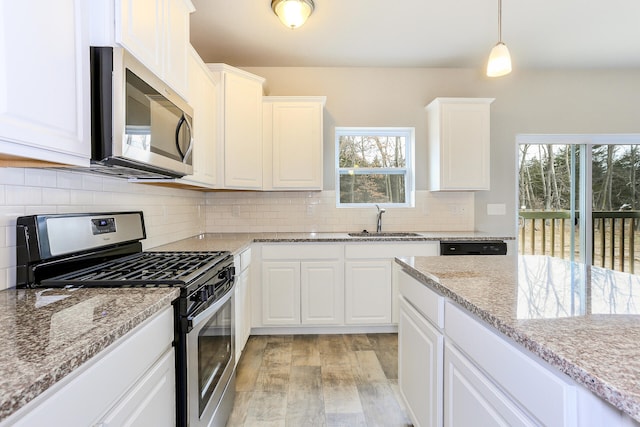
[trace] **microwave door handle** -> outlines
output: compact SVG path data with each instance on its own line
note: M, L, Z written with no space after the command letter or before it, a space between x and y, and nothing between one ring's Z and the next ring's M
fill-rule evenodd
M185 117L185 121L188 130L189 132L189 144L187 148L186 152L183 157L183 163L186 163L188 158L191 154L193 147L194 138L193 137L192 127L188 120L187 121Z
M181 158L184 162L186 155L185 152L184 154L180 145L180 141L179 137L181 128L186 121L184 114L182 114L179 120L175 130L175 144L178 152L181 157Z

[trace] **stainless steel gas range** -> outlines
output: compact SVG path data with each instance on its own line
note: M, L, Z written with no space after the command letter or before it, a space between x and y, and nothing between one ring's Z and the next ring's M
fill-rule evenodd
M147 237L142 212L114 212L110 213L35 215L20 217L17 221L17 287L180 287L180 297L173 303L175 324L174 339L176 362L176 426L224 426L232 409L235 390L234 311L233 290L236 275L232 255L228 252L143 252L141 241Z

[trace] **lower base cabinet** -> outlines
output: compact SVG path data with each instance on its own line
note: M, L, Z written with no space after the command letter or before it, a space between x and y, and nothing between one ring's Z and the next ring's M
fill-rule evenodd
M238 363L251 332L251 302L249 285L250 275L251 249L248 249L234 257L234 264L236 268L237 278L234 297L235 301L235 363Z
M345 302L345 323L361 325L366 324L390 324L392 320L392 268L392 260L378 260L366 261L346 261L345 266L346 271L345 278L346 283Z
M398 376L399 386L412 420L416 427L437 427L442 425L443 415L443 392L443 335L427 320L405 299L400 297L400 305L398 339Z
M172 425L175 415L175 361L173 349L163 356L136 385L110 412L95 424L100 427L135 426L167 426Z
M444 426L469 426L476 425L485 427L500 426L534 426L539 425L531 420L511 402L509 398L503 393L463 355L449 343L445 345L444 388Z

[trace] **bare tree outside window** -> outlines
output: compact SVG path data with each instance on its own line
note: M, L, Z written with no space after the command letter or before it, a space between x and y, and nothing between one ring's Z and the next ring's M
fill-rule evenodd
M410 155L413 145L413 129L379 128L336 128L336 135L337 167L338 203L344 205L367 204L389 204L406 205L410 202L409 191L409 185L411 181Z

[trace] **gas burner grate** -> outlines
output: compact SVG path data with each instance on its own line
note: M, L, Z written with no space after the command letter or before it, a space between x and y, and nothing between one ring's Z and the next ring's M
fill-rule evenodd
M211 269L217 264L231 256L229 252L142 252L109 261L87 268L50 278L42 281L42 285L49 286L92 286L113 287L132 286L138 287L145 286L182 286L190 283L203 273Z

